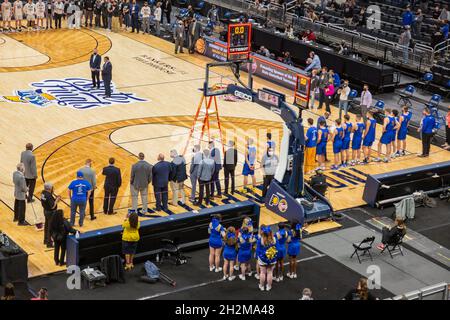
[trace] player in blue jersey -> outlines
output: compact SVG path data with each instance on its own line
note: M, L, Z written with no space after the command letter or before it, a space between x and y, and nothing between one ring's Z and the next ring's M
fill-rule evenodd
M402 113L399 117L399 127L397 135L397 155L400 156L404 156L406 153L406 139L408 131L408 126L410 121L412 117L412 112L410 111L408 106L404 106L402 109Z
M366 164L370 162L371 150L371 148L375 140L376 130L376 120L374 119L373 112L369 112L368 111L367 116L366 126L363 138L363 150L365 158L364 159L363 163Z
M352 158L351 165L353 166L360 163L361 153L362 140L363 136L366 126L364 122L363 121L361 114L357 114L356 117L356 122L353 127L353 134L351 146L352 148Z
M351 134L353 131L353 125L350 121L350 117L347 113L344 117L343 130L344 128L344 137L342 143L342 150L341 154L342 160L342 166L345 167L350 164L350 150Z
M397 132L400 127L399 122L399 113L397 109L393 109L392 112L392 114L394 118L395 123L394 124L394 128L392 132L391 142L391 146L392 150L391 158L396 158L397 156L397 151L396 153L397 147Z
M325 169L326 155L326 150L329 137L329 131L324 120L322 120L319 124L317 143L316 152L318 164L318 167L324 170Z
M378 162L382 161L387 163L391 154L391 146L393 131L395 127L395 120L392 114L392 110L390 108L386 108L384 111L385 116L383 122L383 128L382 135L378 143L378 157L373 161ZM386 155L382 160L382 149L383 145L385 146Z
M341 152L342 150L342 144L344 136L344 130L341 125L341 120L336 118L335 123L335 128L333 131L332 136L333 146L334 160L335 164L331 166L331 169L335 170L339 169L340 166L342 162Z

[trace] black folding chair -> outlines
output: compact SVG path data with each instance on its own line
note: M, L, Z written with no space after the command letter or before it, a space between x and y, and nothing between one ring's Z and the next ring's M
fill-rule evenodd
M385 245L383 249L380 253L381 254L386 250L388 251L392 259L394 258L394 255L400 253L403 257L404 255L402 248L403 240L405 234L400 234L402 235L398 235L392 242Z
M361 263L361 257L365 256L367 254L370 258L371 261L373 261L372 255L371 255L370 251L372 247L376 237L372 236L371 237L367 237L364 239L359 243L353 243L352 245L354 249L354 251L351 256L352 259L355 253L358 259L359 263Z

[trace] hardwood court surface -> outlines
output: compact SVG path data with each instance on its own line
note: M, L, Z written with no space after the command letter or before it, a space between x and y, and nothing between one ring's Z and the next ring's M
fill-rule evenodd
M0 227L29 253L29 268L31 277L63 269L53 265L53 251L44 248L42 232L36 231L34 226L19 227L12 223L13 192L11 178L26 142L34 143L39 175L35 195L39 196L44 181L54 182L56 194L61 194L67 203L67 186L75 176L75 171L83 166L85 159L90 158L94 161L98 187L95 191L95 206L98 218L95 222L87 219L81 231L92 230L120 224L130 206L129 177L131 165L137 161L136 154L142 151L151 163L156 162L156 155L161 152L168 156L171 149L183 150L201 94L199 90L203 85L205 64L212 60L199 55L173 54L173 44L149 35L122 33L118 34L95 30L82 29L78 31L58 30L0 36L0 97L15 95L17 90L31 89L30 84L54 79L79 78L90 79L88 60L92 49L98 45L100 54L110 56L113 66L113 81L118 91L134 94L138 98L147 100L128 104L115 104L81 110L73 108L54 105L40 107L27 103L8 102L0 99L2 118L0 129ZM233 102L218 99L220 115L225 132L224 140L236 139L240 155L237 173L242 171L245 136L254 137L258 149L258 160L262 155L266 132L270 130L279 146L282 121L277 115L255 104L243 101ZM366 174L386 172L450 159L449 154L433 147L431 158L421 159L414 156L420 150L420 140L409 138L408 151L412 154L389 163L354 167L359 171L345 170L353 176L335 176L330 170L326 173L331 179L329 197L336 210L350 208L364 204L361 198ZM103 177L100 172L111 156L115 157L117 166L122 170L123 183L116 206L118 214L111 216L102 215ZM38 201L32 205L27 205L27 221L33 223L42 219L42 210ZM259 189L254 195L235 194L234 199L215 199L216 205L251 198L261 202ZM287 94L289 102L293 100L291 92L255 77L255 87L269 87ZM271 224L281 221L279 217L262 207L261 223ZM200 209L188 203L189 208L170 206L171 213L175 214L191 209ZM69 212L67 204L62 203L60 207L64 209L67 217ZM262 182L261 169L257 169L257 181ZM187 180L185 192L190 192L190 185ZM316 119L318 115L307 111L308 115ZM237 184L242 185L242 177L237 177ZM150 187L150 202L154 200ZM151 216L162 215L152 211ZM229 74L225 69L218 73ZM218 83L221 77L216 74Z

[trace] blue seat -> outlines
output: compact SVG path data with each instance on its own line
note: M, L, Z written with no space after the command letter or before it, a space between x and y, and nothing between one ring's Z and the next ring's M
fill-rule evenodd
M357 97L358 95L358 91L354 89L352 89L349 94L348 98L351 99L353 99Z
M386 103L382 100L378 100L375 104L374 106L379 109L384 110L385 104Z
M433 73L428 72L424 74L423 79L426 82L430 82L432 81L434 77Z
M442 97L438 94L433 94L431 98L430 99L429 104L428 102L427 106L432 107L438 107L442 99Z
M202 10L205 6L205 2L203 1L199 1L199 3L198 1L194 7L194 10L197 12Z
M179 13L179 16L182 18L184 18L188 16L188 10L186 8L182 8Z
M412 103L411 103L410 99L414 94L416 90L416 89L413 85L409 85L405 87L405 88L400 94L400 98L397 104L402 106L405 105L409 107L412 107Z

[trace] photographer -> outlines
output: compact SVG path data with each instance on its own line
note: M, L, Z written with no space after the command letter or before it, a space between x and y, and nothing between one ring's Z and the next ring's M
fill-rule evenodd
M421 132L422 146L422 153L417 157L428 157L429 155L430 150L431 140L436 131L436 125L437 125L435 117L432 116L429 108L427 106L423 111L423 118L422 118L420 127L418 128L418 132Z

